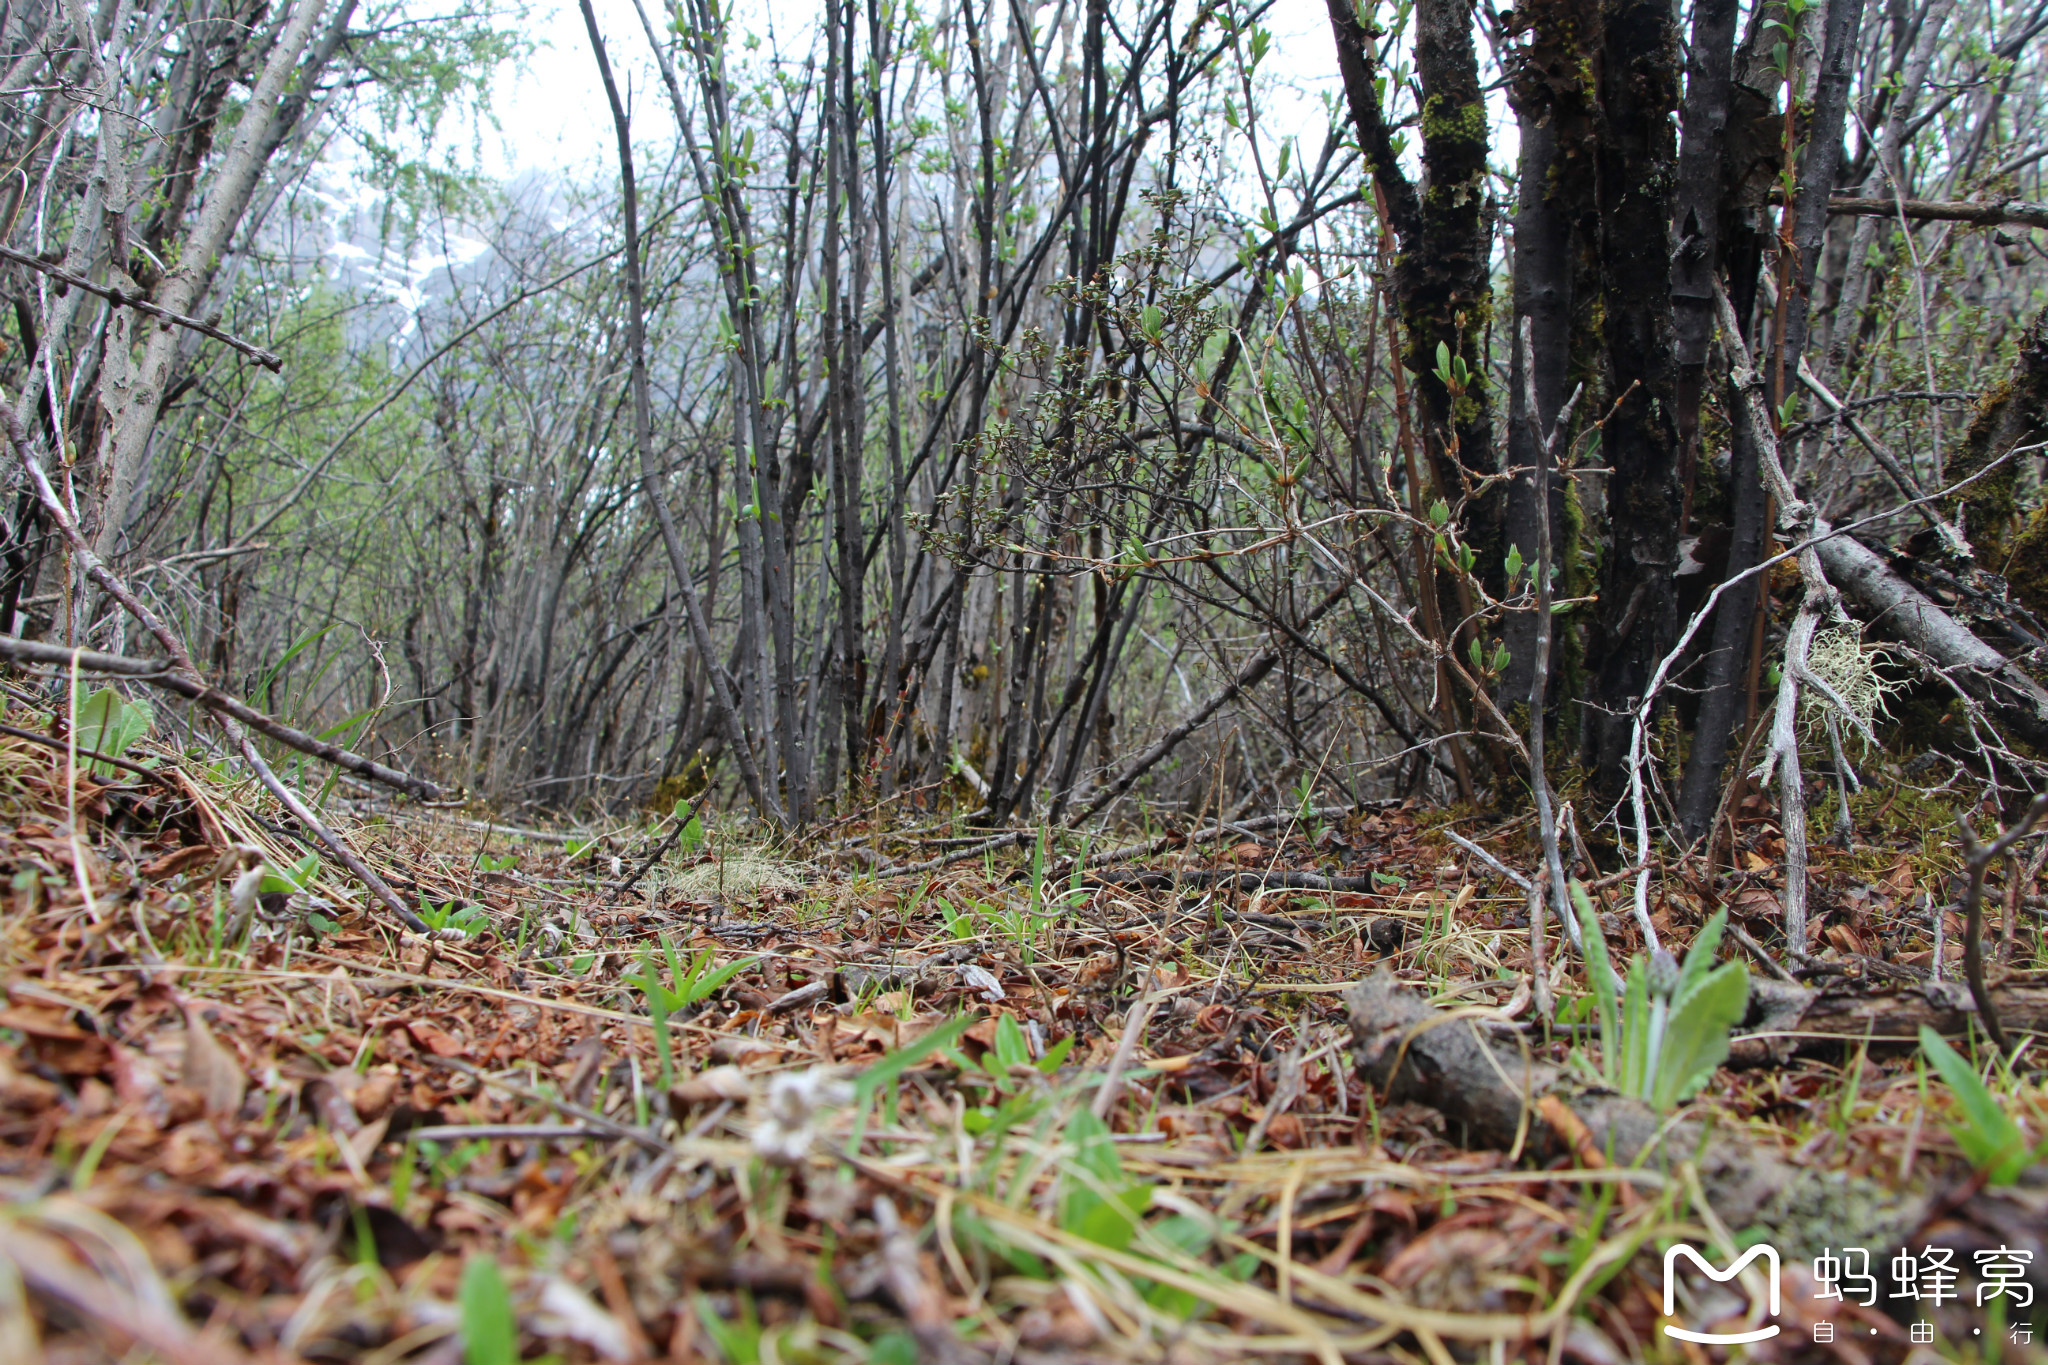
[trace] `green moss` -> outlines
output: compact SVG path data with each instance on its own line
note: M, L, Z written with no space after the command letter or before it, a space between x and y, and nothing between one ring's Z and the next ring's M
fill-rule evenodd
M1832 865L1859 879L1872 882L1890 874L1899 861L1901 847L1917 847L1918 852L1906 855L1918 886L1931 886L1957 870L1952 834L1963 804L1946 793L1925 794L1909 783L1872 783L1850 797L1850 812L1859 836L1854 852Z
M1999 568L2017 599L2036 615L2048 614L2048 503L2033 512L2018 536L2013 540Z
M2019 509L2016 498L2017 462L2007 461L1949 503L1951 510L1961 510L1965 533L1982 564L1995 565L2005 556L2007 545L2018 529ZM1959 481L1978 472L1991 462L1998 442L1994 439L2009 407L2017 397L2014 384L2008 379L1988 389L1981 399L1960 451L1945 470L1951 481Z
M1454 106L1442 95L1432 95L1425 101L1422 113L1422 126L1424 137L1430 140L1445 140L1484 141L1487 129L1485 109L1481 102Z
M1769 1230L1771 1242L1787 1257L1812 1257L1827 1248L1844 1245L1893 1246L1905 1241L1924 1215L1920 1200L1901 1195L1872 1178L1843 1171L1811 1171L1780 1189L1757 1215L1757 1225Z
M695 798L708 788L715 765L701 751L692 755L680 770L661 780L648 800L649 809L665 814L673 810L677 803Z

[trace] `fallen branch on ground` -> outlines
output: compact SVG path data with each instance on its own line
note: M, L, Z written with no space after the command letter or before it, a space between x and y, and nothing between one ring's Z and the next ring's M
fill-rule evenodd
M1894 571L1877 553L1846 535L1820 542L1819 555L1832 581L1878 629L1931 659L1938 667L1950 671L1970 694L1986 704L1995 718L2028 744L2048 747L2048 691Z
M1923 1025L1946 1037L1959 1038L1969 1034L1971 1015L1979 1013L1972 995L1962 983L1904 985L1888 982L1880 986L1859 983L1821 988L1773 987L1780 1001L1767 1028L1733 1041L1729 1061L1731 1067L1763 1065L1796 1056L1827 1056L1864 1043L1916 1046ZM2035 972L1986 987L1987 996L2008 1034L2048 1034L2048 979Z
M1605 1154L1608 1164L1674 1171L1692 1161L1706 1200L1728 1225L1826 1229L1826 1235L1874 1245L1896 1243L1920 1221L1924 1200L1893 1198L1861 1176L1825 1180L1791 1166L1773 1151L1691 1121L1670 1121L1642 1101L1585 1088L1558 1067L1497 1047L1482 1035L1477 1021L1436 1010L1424 996L1382 970L1345 993L1359 1072L1389 1101L1411 1100L1439 1109L1452 1124L1448 1136L1465 1146L1513 1149L1524 1135L1538 1156L1566 1156L1582 1148ZM1861 1199L1844 1186L1867 1186Z

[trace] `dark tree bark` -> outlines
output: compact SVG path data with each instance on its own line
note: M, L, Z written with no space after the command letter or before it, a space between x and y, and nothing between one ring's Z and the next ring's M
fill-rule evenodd
M1704 374L1713 327L1715 277L1719 269L1725 217L1729 210L1724 171L1738 8L1737 0L1699 0L1694 11L1682 121L1672 283L1678 388L1675 421L1689 463L1696 458L1697 429Z
M1683 519L1688 520L1700 456L1698 423L1713 326L1713 293L1733 210L1726 169L1737 13L1735 0L1704 0L1695 8L1682 127L1673 280L1677 397L1674 420L1682 447ZM1678 803L1679 822L1688 839L1700 838L1715 808L1721 776L1738 722L1758 588L1753 579L1725 594L1702 666L1703 692ZM1733 429L1728 487L1732 515L1726 574L1737 575L1751 568L1761 556L1767 507L1760 483L1756 452L1742 423Z
M1837 0L1829 9L1824 30L1821 77L1815 88L1811 137L1800 163L1790 237L1794 253L1791 294L1785 302L1784 360L1787 392L1806 341L1812 289L1825 235L1828 196L1839 173L1842 133L1862 0ZM1678 802L1679 824L1688 839L1703 838L1718 803L1720 782L1728 754L1747 709L1746 680L1751 669L1762 581L1750 580L1723 596L1702 670L1703 695ZM1707 165L1692 162L1696 99L1689 85L1686 110L1686 151L1682 156L1678 277L1680 341L1680 420L1697 422L1698 392L1686 390L1693 355L1704 365L1711 328L1710 317L1696 319L1695 285L1705 284L1705 313L1712 314L1712 272L1698 275L1684 239L1693 226L1695 187L1705 187ZM1729 494L1732 510L1727 576L1739 575L1759 562L1767 550L1769 505L1759 479L1757 456L1745 424L1737 422L1731 435ZM1741 223L1724 216L1716 248L1730 238L1730 283L1745 293L1754 286L1755 269ZM1708 56L1700 26L1708 12L1702 9L1696 22L1691 65L1692 76L1718 80L1724 112L1735 92L1726 74L1702 67ZM1726 113L1712 132L1721 148L1714 157L1716 182L1724 185ZM1739 315L1747 318L1747 301L1737 294ZM1701 96L1712 94L1712 86L1701 85Z
M1603 121L1598 158L1603 333L1609 401L1614 403L1600 449L1600 462L1609 467L1607 513L1610 532L1590 655L1599 661L1587 718L1596 782L1607 794L1620 791L1631 727L1630 711L1676 632L1675 580L1680 499L1677 471L1678 440L1673 418L1676 374L1670 243L1677 153L1672 116L1678 105L1679 46L1672 6L1657 0L1606 0L1600 98Z
M1522 318L1531 320L1530 354L1517 345L1512 352L1507 449L1509 466L1521 471L1508 487L1505 538L1533 566L1539 528L1533 467L1569 389L1575 359L1576 287L1594 196L1595 93L1583 56L1588 37L1599 28L1596 0L1535 0L1514 10L1528 35L1514 62L1510 99L1520 126L1519 199L1514 227L1513 335L1519 336ZM1505 633L1511 656L1502 684L1502 696L1514 703L1530 696L1536 622L1531 613L1511 615ZM1566 495L1561 481L1552 485L1549 512L1552 543L1563 544ZM1525 366L1531 368L1537 412L1527 412Z
M851 237L860 241L862 216L853 67L853 18L851 6L836 1L827 8L828 50L827 87L827 210L822 268L826 294L825 345L830 369L828 394L839 643L835 651L839 708L844 726L847 788L856 791L867 774L866 726L862 707L866 691L861 489L863 481L862 380L860 252L855 251L854 281L841 279L842 223L852 225Z

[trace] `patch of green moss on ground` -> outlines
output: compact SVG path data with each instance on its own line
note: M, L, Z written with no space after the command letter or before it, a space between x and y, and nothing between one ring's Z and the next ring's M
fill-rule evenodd
M1833 865L1863 880L1874 880L1892 872L1904 847L1918 850L1908 856L1918 885L1926 885L1955 871L1954 833L1963 801L1951 792L1924 792L1907 781L1874 782L1850 797L1850 809L1857 833L1856 849Z

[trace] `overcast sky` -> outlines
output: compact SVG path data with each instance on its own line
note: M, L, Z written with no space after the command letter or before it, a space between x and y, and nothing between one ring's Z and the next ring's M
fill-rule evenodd
M502 134L484 133L484 171L501 179L524 171L589 172L612 158L609 116L575 0L535 0L530 30L539 46L524 68L500 77L494 99ZM1277 0L1260 21L1274 36L1274 50L1260 70L1275 73L1283 87L1268 112L1268 128L1299 130L1309 142L1324 125L1322 95L1338 89L1334 51L1324 0ZM648 111L646 136L651 140L669 127L665 104L653 103L659 96L640 25L629 0L596 0L595 7L614 62L636 91L635 108ZM786 48L797 46L814 21L816 6L800 0L743 0L742 10L754 10L775 27Z

